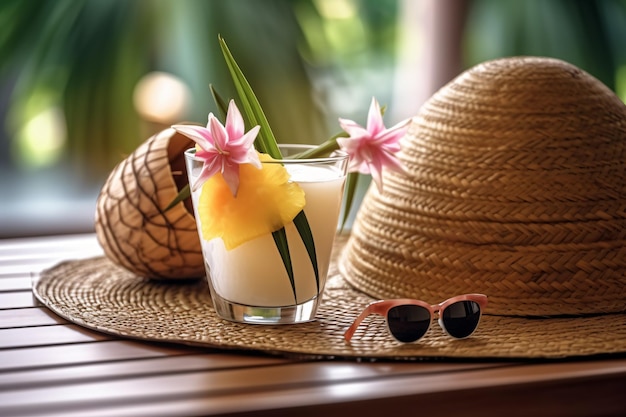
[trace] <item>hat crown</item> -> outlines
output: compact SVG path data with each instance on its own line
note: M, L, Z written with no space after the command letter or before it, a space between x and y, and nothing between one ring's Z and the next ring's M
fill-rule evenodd
M363 202L341 265L343 276L362 291L379 298L409 297L436 301L461 293L480 292L489 295L491 314L542 315L578 314L625 311L626 299L626 107L613 92L596 79L575 66L556 59L533 57L517 57L485 62L461 74L427 101L413 120L399 156L406 169L404 173L386 173L384 194L371 187Z

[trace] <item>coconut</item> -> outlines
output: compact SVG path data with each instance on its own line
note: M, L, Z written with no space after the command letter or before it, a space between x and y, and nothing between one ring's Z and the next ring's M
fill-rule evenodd
M190 199L179 203L169 210L165 210L187 183L183 152L194 145L193 141L170 128L162 131L149 138L124 160L118 164L110 174L99 195L96 206L95 227L98 239L107 257L116 264L140 276L157 279L183 279L204 276L204 266L198 234Z

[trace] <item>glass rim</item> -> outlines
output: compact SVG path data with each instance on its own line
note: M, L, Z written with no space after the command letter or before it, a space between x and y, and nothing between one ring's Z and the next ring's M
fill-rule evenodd
M262 161L263 164L293 164L297 163L301 164L328 163L335 163L349 158L348 153L340 149L338 149L333 151L331 156L310 158L296 158L284 157L283 159L270 161ZM289 147L302 149L302 151L315 148L317 145L299 144L278 144L279 147ZM184 156L196 161L202 161L202 159L195 157L196 150L195 146L184 151Z

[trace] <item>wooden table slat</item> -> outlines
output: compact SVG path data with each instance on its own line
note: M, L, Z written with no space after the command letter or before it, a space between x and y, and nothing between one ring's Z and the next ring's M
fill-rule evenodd
M451 383L449 374L435 372L423 372L405 364L386 365L370 364L366 366L354 367L351 363L331 362L306 362L293 364L284 367L279 365L280 371L271 366L222 370L199 371L156 376L129 378L108 381L86 382L30 389L6 390L0 393L0 404L9 407L27 406L35 397L40 403L50 406L66 402L74 396L80 396L84 401L99 402L132 400L137 397L196 395L205 395L209 396L239 394L244 392L277 391L287 390L300 386L317 386L322 387L340 383L365 383L376 378L387 377L387 384L393 384L395 380L422 384L425 390L433 389L428 379L432 377L443 378ZM477 366L480 372L484 371L484 366ZM457 380L461 373L454 373ZM470 369L464 373L473 373Z
M0 349L13 348L19 348L52 345L91 342L101 340L110 340L116 338L103 333L91 331L74 324L66 324L64 325L34 327L26 327L0 330Z
M58 408L47 408L44 413L39 407L28 407L28 416L65 417L126 417L149 416L154 417L223 415L243 417L341 416L376 417L388 414L404 416L424 415L447 416L503 416L512 417L543 416L556 417L625 416L626 412L623 402L623 393L615 388L618 381L612 378L599 381L590 380L567 382L563 385L566 394L575 389L585 389L593 400L586 400L584 396L573 396L564 401L554 398L554 387L549 384L541 384L520 390L513 386L500 386L488 391L473 389L376 398L366 398L368 390L376 390L377 386L373 383L363 388L362 397L352 400L341 392L357 391L351 386L309 387L294 387L289 390L269 394L265 391L215 396L207 395L175 397L166 396L132 401L110 401L93 404L72 403ZM318 403L312 404L310 398L325 398Z
M16 292L8 292L0 293L0 310L5 309L13 309L20 308L37 307L42 306L34 296L31 291L18 291Z
M35 307L31 308L8 309L0 310L0 329L17 328L21 327L42 326L60 324L67 324L68 322L64 319L51 312L46 307Z
M147 358L122 360L111 362L81 364L63 367L28 369L30 370L4 372L0 373L0 390L47 386L57 386L65 384L93 382L99 380L121 379L135 377L222 369L247 368L252 367L290 364L291 360L284 358L256 355L238 355L226 354L215 351L202 350L197 352L191 351L188 355L151 357Z
M189 352L179 348L129 341L112 340L88 343L39 347L4 350L0 350L0 372L5 371L43 367L59 367L119 360L138 359L162 356L187 354Z
M214 398L210 412L226 412L262 409L268 405L266 399L273 393L279 393L278 398L282 407L298 407L327 404L335 402L368 401L393 395L404 397L417 394L452 393L465 390L473 390L492 385L495 379L500 387L526 383L533 381L545 384L563 380L567 376L570 382L583 381L591 383L598 374L596 369L588 367L572 373L565 371L565 367L557 365L541 369L540 365L529 366L528 371L515 376L510 371L518 366L481 367L460 372L442 372L422 373L407 364L403 367L406 372L393 371L370 364L354 368L353 364L322 362L318 363L295 363L290 366L281 368L279 372L270 367L199 372L115 381L109 381L20 390L11 390L0 393L0 413L3 407L9 410L29 407L34 397L48 409L63 408L75 396L81 397L83 403L94 404L148 402L161 398ZM228 396L245 396L246 404L240 404L224 401ZM620 368L613 373L624 375L626 365L615 364ZM221 400L221 408L215 408Z
M69 256L78 256L81 254L95 254L102 253L102 249L95 238L95 234L82 234L80 235L69 235L31 238L3 239L0 248L0 260L5 259L26 259L42 257L42 256L63 259Z
M0 279L5 278L9 278L29 276L34 273L53 267L60 262L56 259L50 259L46 260L42 260L30 263L20 263L13 265L0 264ZM66 259L79 259L84 257L72 257ZM88 258L86 255L84 258Z
M38 272L44 269L52 267L62 261L73 259L80 259L98 256L102 256L103 250L97 242L94 235L81 235L77 236L66 236L61 239L63 243L59 244L59 238L24 239L4 240L0 246L0 279L4 277L28 276L33 272Z
M18 277L0 277L0 292L26 291L31 291L31 286L32 280L30 275L26 275Z

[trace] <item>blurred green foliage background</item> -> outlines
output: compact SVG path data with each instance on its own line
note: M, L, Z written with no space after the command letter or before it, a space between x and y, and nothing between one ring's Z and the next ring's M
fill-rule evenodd
M217 33L223 35L260 99L279 141L319 143L338 130L337 116L364 122L370 99L374 94L382 104L391 102L398 46L399 15L408 1L427 4L430 0L1 0L0 9L0 193L3 207L19 208L19 200L48 193L66 197L70 188L94 202L98 189L114 165L155 132L172 123L184 120L205 124L208 111L215 111L208 85L212 83L225 98L235 96L217 42ZM445 0L468 5L463 40L464 68L485 60L512 55L541 55L564 59L588 71L624 97L626 90L626 50L621 46L626 37L626 0ZM0 210L0 235L8 235L9 214ZM154 82L141 99L138 88L150 80ZM435 42L439 39L424 39L420 42ZM169 85L173 92L164 94Z
M320 142L328 137L323 111L324 105L315 94L311 73L332 66L368 65L361 55L387 50L389 62L393 59L393 30L396 1L382 0L365 2L335 1L346 4L348 17L324 19L313 1L257 0L25 0L4 0L0 4L0 73L10 97L3 131L10 142L7 162L23 166L41 167L62 161L89 176L100 177L158 128L178 120L143 120L132 100L137 83L149 72L161 71L181 79L190 92L188 105L179 117L204 124L209 111L215 111L208 85L213 84L224 97L233 97L234 93L217 41L217 34L222 34L257 92L277 134L283 141ZM29 138L28 124L39 116L39 130L60 116L62 126L53 127L62 138Z

